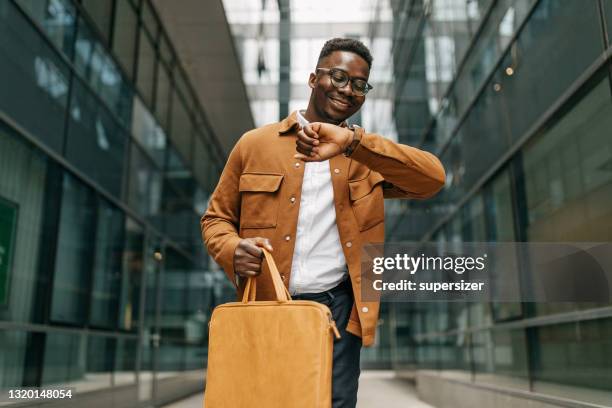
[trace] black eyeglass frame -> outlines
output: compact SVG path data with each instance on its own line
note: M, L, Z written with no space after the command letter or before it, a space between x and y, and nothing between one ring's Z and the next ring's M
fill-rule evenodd
M355 95L360 96L365 96L369 91L373 89L373 86L366 81L362 79L358 78L353 78L345 71L339 68L316 68L315 72L316 71L324 71L328 76L329 74L332 84L335 88L340 88L345 87L347 83L351 82L351 89ZM333 77L333 72L340 72L346 76L347 80L341 85L337 84ZM364 91L355 90L354 81L364 81L365 85Z

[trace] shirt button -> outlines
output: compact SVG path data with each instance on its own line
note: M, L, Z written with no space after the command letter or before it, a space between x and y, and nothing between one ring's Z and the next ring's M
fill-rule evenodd
M337 174L341 173L340 172L340 169L336 168L335 170L334 168L334 173Z
M350 248L351 246L352 248L352 241L351 243L350 241L346 243L346 246Z
M299 168L300 167L300 163L298 162L296 162L295 165L296 168Z
M290 199L291 204L292 203L295 203L296 199L296 198L292 196Z
M285 238L286 241L289 241L290 239L290 235L286 235Z
M369 311L368 307L362 307L362 311L363 313L367 313Z

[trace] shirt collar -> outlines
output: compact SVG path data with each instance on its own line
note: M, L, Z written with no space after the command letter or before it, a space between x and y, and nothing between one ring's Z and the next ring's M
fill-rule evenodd
M302 127L306 126L309 122L298 109L296 112L296 117L299 124Z

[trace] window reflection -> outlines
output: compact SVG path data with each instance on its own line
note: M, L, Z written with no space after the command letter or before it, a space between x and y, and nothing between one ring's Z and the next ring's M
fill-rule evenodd
M527 145L524 150L522 171L525 182L528 217L527 234L530 241L609 241L612 236L604 221L612 218L610 208L601 197L612 192L612 175L608 169L612 160L612 144L608 133L612 126L612 106L608 81L604 79L594 89L551 129Z
M97 182L114 196L120 197L122 185L124 158L126 143L126 135L108 113L77 79L73 84L74 93L70 110L70 117L66 150L66 157L82 171Z
M106 52L102 44L97 40L95 36L82 19L79 19L79 29L75 49L75 66L82 77L86 79L88 83L96 94L104 101L114 114L125 124L129 123L131 116L131 92L122 77L121 73L110 56Z
M161 206L162 184L162 173L157 167L140 148L140 147L133 143L130 149L130 165L128 195L128 203L140 214L148 217L158 215Z
M73 44L76 28L76 20L74 7L69 0L55 0L51 1L29 0L17 0L17 3L25 9L29 14L42 28L50 40L71 60L73 49Z
M75 180L72 176L65 174L63 181L63 188L57 245L57 250L52 292L51 319L54 321L82 325L86 322L89 299L90 276L95 250L93 237L95 236L96 205L94 196L92 191Z
M140 100L139 98L134 98L134 105L133 110L134 112L132 124L132 133L134 137L145 150L158 166L163 167L165 158L166 136L162 128L157 123L154 117Z
M1 2L0 9L0 66L0 77L4 79L0 88L0 109L13 120L52 149L61 152L64 126L64 113L66 108L69 71L67 67L37 32L33 30L30 24L11 2ZM35 116L40 120L31 120Z
M119 298L120 302L119 313L119 327L124 330L134 331L141 325L140 318L141 303L140 305L142 283L144 268L144 249L145 240L143 227L130 218L126 219L126 229L122 265L121 286Z
M136 371L137 340L133 339L118 338L116 342L115 365L113 375L113 382L115 386L134 384L136 381Z
M123 213L104 200L99 199L98 219L94 242L96 249L93 268L93 278L91 298L90 324L107 328L116 328L121 274L121 260L123 251L124 219Z
M87 368L87 339L85 334L77 334L47 333L45 337L44 350L44 356L41 385L45 386L58 385L68 387L75 387L77 391L81 391L89 389L86 378Z

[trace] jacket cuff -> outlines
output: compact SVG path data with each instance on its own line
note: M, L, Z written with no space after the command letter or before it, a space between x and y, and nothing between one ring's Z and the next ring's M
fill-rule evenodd
M223 245L221 250L218 255L216 261L221 265L229 279L236 289L238 289L238 287L234 270L234 257L235 251L238 245L242 238L238 236L233 236L227 240L227 242Z

